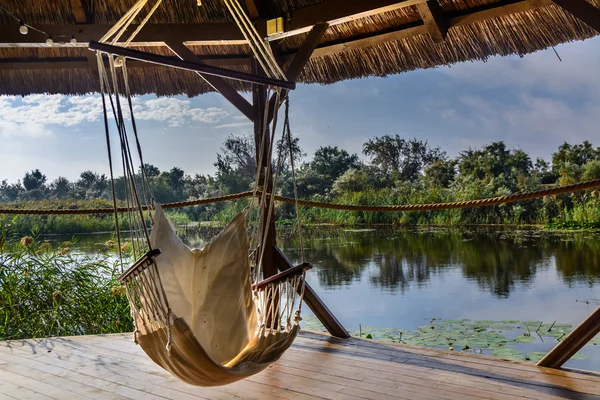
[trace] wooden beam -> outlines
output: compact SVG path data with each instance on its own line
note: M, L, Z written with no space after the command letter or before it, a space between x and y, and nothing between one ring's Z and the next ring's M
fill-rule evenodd
M533 9L532 5L526 0L522 1L510 2L506 4L500 3L496 3L488 7L481 7L474 10L466 11L450 18L449 21L449 29L456 26L461 26L489 20L505 16L529 11Z
M189 24L147 24L138 34L131 46L163 46L165 41L176 41L183 42L187 45L232 45L245 44L246 40L237 26L231 23L193 23ZM69 42L72 36L78 40L77 47L87 47L90 41L97 41L113 26L106 24L82 24L60 25L37 24L37 28L51 35L55 43L52 47L58 47L62 43L69 47L73 47ZM0 25L0 47L50 47L45 44L47 36L31 29L27 35L19 34L19 24ZM132 25L122 37L128 37L138 25Z
M316 24L326 21L331 25L347 22L364 17L423 3L427 0L330 0L326 2L292 11L285 33L268 36L270 41L309 31ZM165 41L183 42L187 45L225 45L242 44L247 43L237 26L231 23L203 23L201 24L147 24L137 37L134 46L163 46ZM54 47L59 46L61 41L66 42L66 46L72 47L68 42L72 34L78 41L78 46L87 47L88 43L102 37L112 26L96 24L77 24L73 25L38 25L37 27L53 36L55 43ZM512 1L508 3L494 3L488 7L480 7L475 11L467 10L449 20L448 28L530 10L534 8L528 0ZM45 44L46 36L34 31L22 36L18 31L18 25L0 25L0 47L49 47ZM572 0L559 0L567 3ZM129 29L135 29L135 25ZM580 2L584 0L574 0Z
M573 15L593 29L600 33L600 9L584 0L551 0L556 4Z
M308 32L316 24L320 22L326 22L331 26L352 21L358 19L424 3L426 0L405 0L401 1L395 0L328 0L328 1L311 6L298 9L291 12L287 21L284 33L269 36L267 40L272 41L299 34Z
M333 55L352 50L426 34L428 33L427 28L419 23L399 27L391 31L379 34L362 35L348 38L346 40L323 43L312 52L311 58ZM484 8L478 8L475 12L459 14L449 18L448 27L461 26L509 15L528 11L535 8L530 2L526 0L507 4L502 4ZM57 69L59 64L48 62L44 59L8 59L0 61L0 70L15 67L19 69ZM198 56L205 64L215 66L240 65L250 65L250 56L246 54L236 54L238 55L208 56ZM279 55L279 60L283 63L292 62L297 52ZM65 61L61 68L83 68L79 61ZM128 62L130 67L135 68L146 66L150 68L155 65L144 63ZM162 42L158 45L164 46Z
M199 72L196 73L201 77L217 91L223 95L229 102L251 121L254 121L254 107L242 96L227 82L222 78L217 76L205 75ZM202 60L186 46L182 43L178 42L167 42L167 46L179 57L183 60L195 62L203 64Z
M288 80L289 80L295 83L306 64L310 59L315 49L329 26L327 23L322 23L314 26L311 30L307 37L293 57L285 73ZM273 94L269 102L269 111L268 122L271 122L275 113L279 107L277 103L277 95ZM280 101L284 99L287 93L283 93L280 97Z
M105 53L122 56L126 58L184 70L200 72L204 75L212 75L229 79L266 86L274 86L289 90L295 89L295 83L266 77L262 77L238 71L215 67L200 63L181 60L176 60L172 58L155 54L97 42L90 42L89 49Z
M418 4L427 0L330 0L315 5L298 9L291 12L287 24L286 32L268 37L268 41L272 41L310 31L314 25L324 22L334 25ZM167 40L184 42L188 45L203 44L242 44L246 43L238 27L232 23L203 23L201 24L147 24L137 37L134 45L159 45ZM113 25L92 24L58 25L41 24L36 27L52 36L56 43L62 41L67 42L73 35L84 47L91 41L98 41ZM45 43L46 37L38 32L31 32L27 35L21 35L18 31L18 25L5 25L0 27L1 47L46 47ZM125 37L135 29L137 25L132 25L124 36ZM260 5L255 3L258 11L260 11Z
M263 156L261 161L260 154L267 155L271 143L270 132L268 128L268 122L265 127L265 106L268 100L267 95L267 90L265 86L253 85L252 89L254 112L255 112L254 123L254 134L256 154L256 167L259 172L258 185L268 192L272 192L273 184L273 176L270 161L267 156ZM260 211L260 219L259 221L261 233L260 237L265 237L265 242L260 244L264 251L260 251L262 259L258 261L262 263L262 268L263 280L277 274L277 268L274 261L273 248L276 244L276 227L274 218L268 218L271 204L267 201ZM252 72L258 76L265 76L264 72L255 58L252 62ZM269 171L268 180L266 171Z
M87 14L84 6L82 2L82 0L70 0L73 15L76 23L81 24L89 22Z
M600 306L583 322L569 334L544 357L537 365L542 367L559 368L565 363L600 332Z
M309 284L305 282L304 301L332 336L340 338L350 338L350 335L343 326L320 298ZM274 251L275 261L280 271L284 271L294 267L293 265L287 258L279 248L275 246Z
M444 13L437 0L429 0L425 3L421 3L416 6L420 14L424 24L428 31L432 39L436 43L440 43L444 41L448 30L448 24L447 19L444 15Z

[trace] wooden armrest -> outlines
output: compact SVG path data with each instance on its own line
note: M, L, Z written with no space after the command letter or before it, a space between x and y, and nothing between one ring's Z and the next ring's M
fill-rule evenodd
M266 287L272 284L278 283L294 276L303 274L306 271L311 269L312 265L309 263L303 263L279 273L261 281L253 285L251 289L259 291L265 290Z
M154 249L149 251L138 259L137 261L120 276L119 276L118 280L123 283L128 283L136 277L153 264L154 260L157 256L161 254L160 249Z

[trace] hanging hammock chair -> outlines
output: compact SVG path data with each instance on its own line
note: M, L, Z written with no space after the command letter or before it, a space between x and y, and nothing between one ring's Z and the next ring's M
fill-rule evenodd
M155 363L187 383L202 386L213 386L231 383L259 372L278 359L291 344L298 333L305 275L310 265L305 263L262 281L262 261L274 208L274 196L270 196L261 188L271 186L271 191L275 192L282 154L280 150L275 172L271 173L271 164L276 125L276 110L271 132L264 130L260 144L258 165L267 165L257 169L254 196L248 208L239 214L204 249L191 249L179 239L160 205L156 204L146 171L134 115L134 109L129 87L126 60L97 52L101 91L118 241L121 250L120 224L129 223L132 258L136 260L131 267L124 271L119 279L125 285L135 328L134 339ZM118 216L109 119L109 113L116 123L126 201L129 211L122 219ZM101 41L115 44L149 0L140 0ZM158 0L141 25L125 43L129 43L160 4ZM287 112L282 137L291 142ZM225 0L228 7L240 8L236 0ZM268 54L262 60L267 64L275 62ZM122 106L121 97L127 100L127 112ZM277 90L277 108L281 103L280 94ZM263 43L258 43L263 51L269 51ZM293 169L293 157L290 146L291 165ZM131 155L137 149L137 160ZM252 35L251 29L247 27L247 35ZM281 72L272 68L273 75ZM265 115L269 112L267 101ZM264 140L269 134L270 142ZM120 253L123 266L124 255Z

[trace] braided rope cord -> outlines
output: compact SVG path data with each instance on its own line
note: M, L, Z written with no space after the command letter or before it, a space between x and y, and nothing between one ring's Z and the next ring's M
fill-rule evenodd
M565 186L498 197L447 203L420 204L406 205L383 205L379 206L339 204L297 199L297 203L302 206L347 211L380 212L434 211L464 208L471 208L491 206L530 200L545 197L571 193L600 187L600 179ZM94 209L0 209L0 214L25 215L67 215L90 214L109 214L115 211L111 208L96 208ZM171 209L236 200L253 196L253 190L239 193L188 201L167 203L161 205L163 209ZM282 196L275 196L275 201L291 204L297 204L295 199ZM119 207L117 212L128 212L132 209L125 207ZM152 209L152 206L145 205L142 209L147 210Z

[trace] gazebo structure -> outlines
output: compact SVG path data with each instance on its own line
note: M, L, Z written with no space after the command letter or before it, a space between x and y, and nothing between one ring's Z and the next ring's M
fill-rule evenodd
M63 367L44 354L45 359L32 358L29 348L5 342L0 347L0 375L0 394L18 398L25 394L63 398L68 395L140 397L153 394L171 398L196 395L206 398L250 397L248 389L263 394L254 397L306 398L311 396L330 398L503 398L525 396L532 398L568 397L593 398L600 395L600 377L482 358L452 355L436 350L387 346L348 338L348 333L308 285L304 299L332 335L345 341L308 333L285 361L254 380L237 384L234 389L198 391L174 386L174 382L156 383L149 377L160 374L141 362L138 353L125 348L121 341L110 344L102 337L26 342L35 351L58 349L67 360ZM562 43L590 38L600 33L600 0L243 0L245 10L261 37L269 43L288 80L280 85L288 91L298 83L328 84L348 79L387 75L467 61L479 61L495 55L524 55ZM0 2L0 95L26 95L36 93L86 94L99 91L98 66L92 47L128 57L129 83L134 94L181 95L194 96L217 90L254 124L258 144L273 115L264 115L267 102L275 106L276 98L267 99L264 83L269 83L247 40L235 23L222 0L165 0L127 49L96 43L133 4L132 0L7 0ZM600 310L568 336L539 364L544 367L558 368L600 331ZM264 274L266 278L291 268L290 262L276 246L274 225L264 258ZM93 377L100 356L139 370L126 373L130 383L118 382L119 375L112 372ZM381 373L363 373L358 363ZM252 103L238 92L252 91ZM313 388L310 383L317 374L323 376ZM396 386L385 386L385 376ZM294 361L306 367L294 369ZM407 379L391 379L397 373ZM363 377L350 381L353 373ZM137 20L128 31L135 31Z

